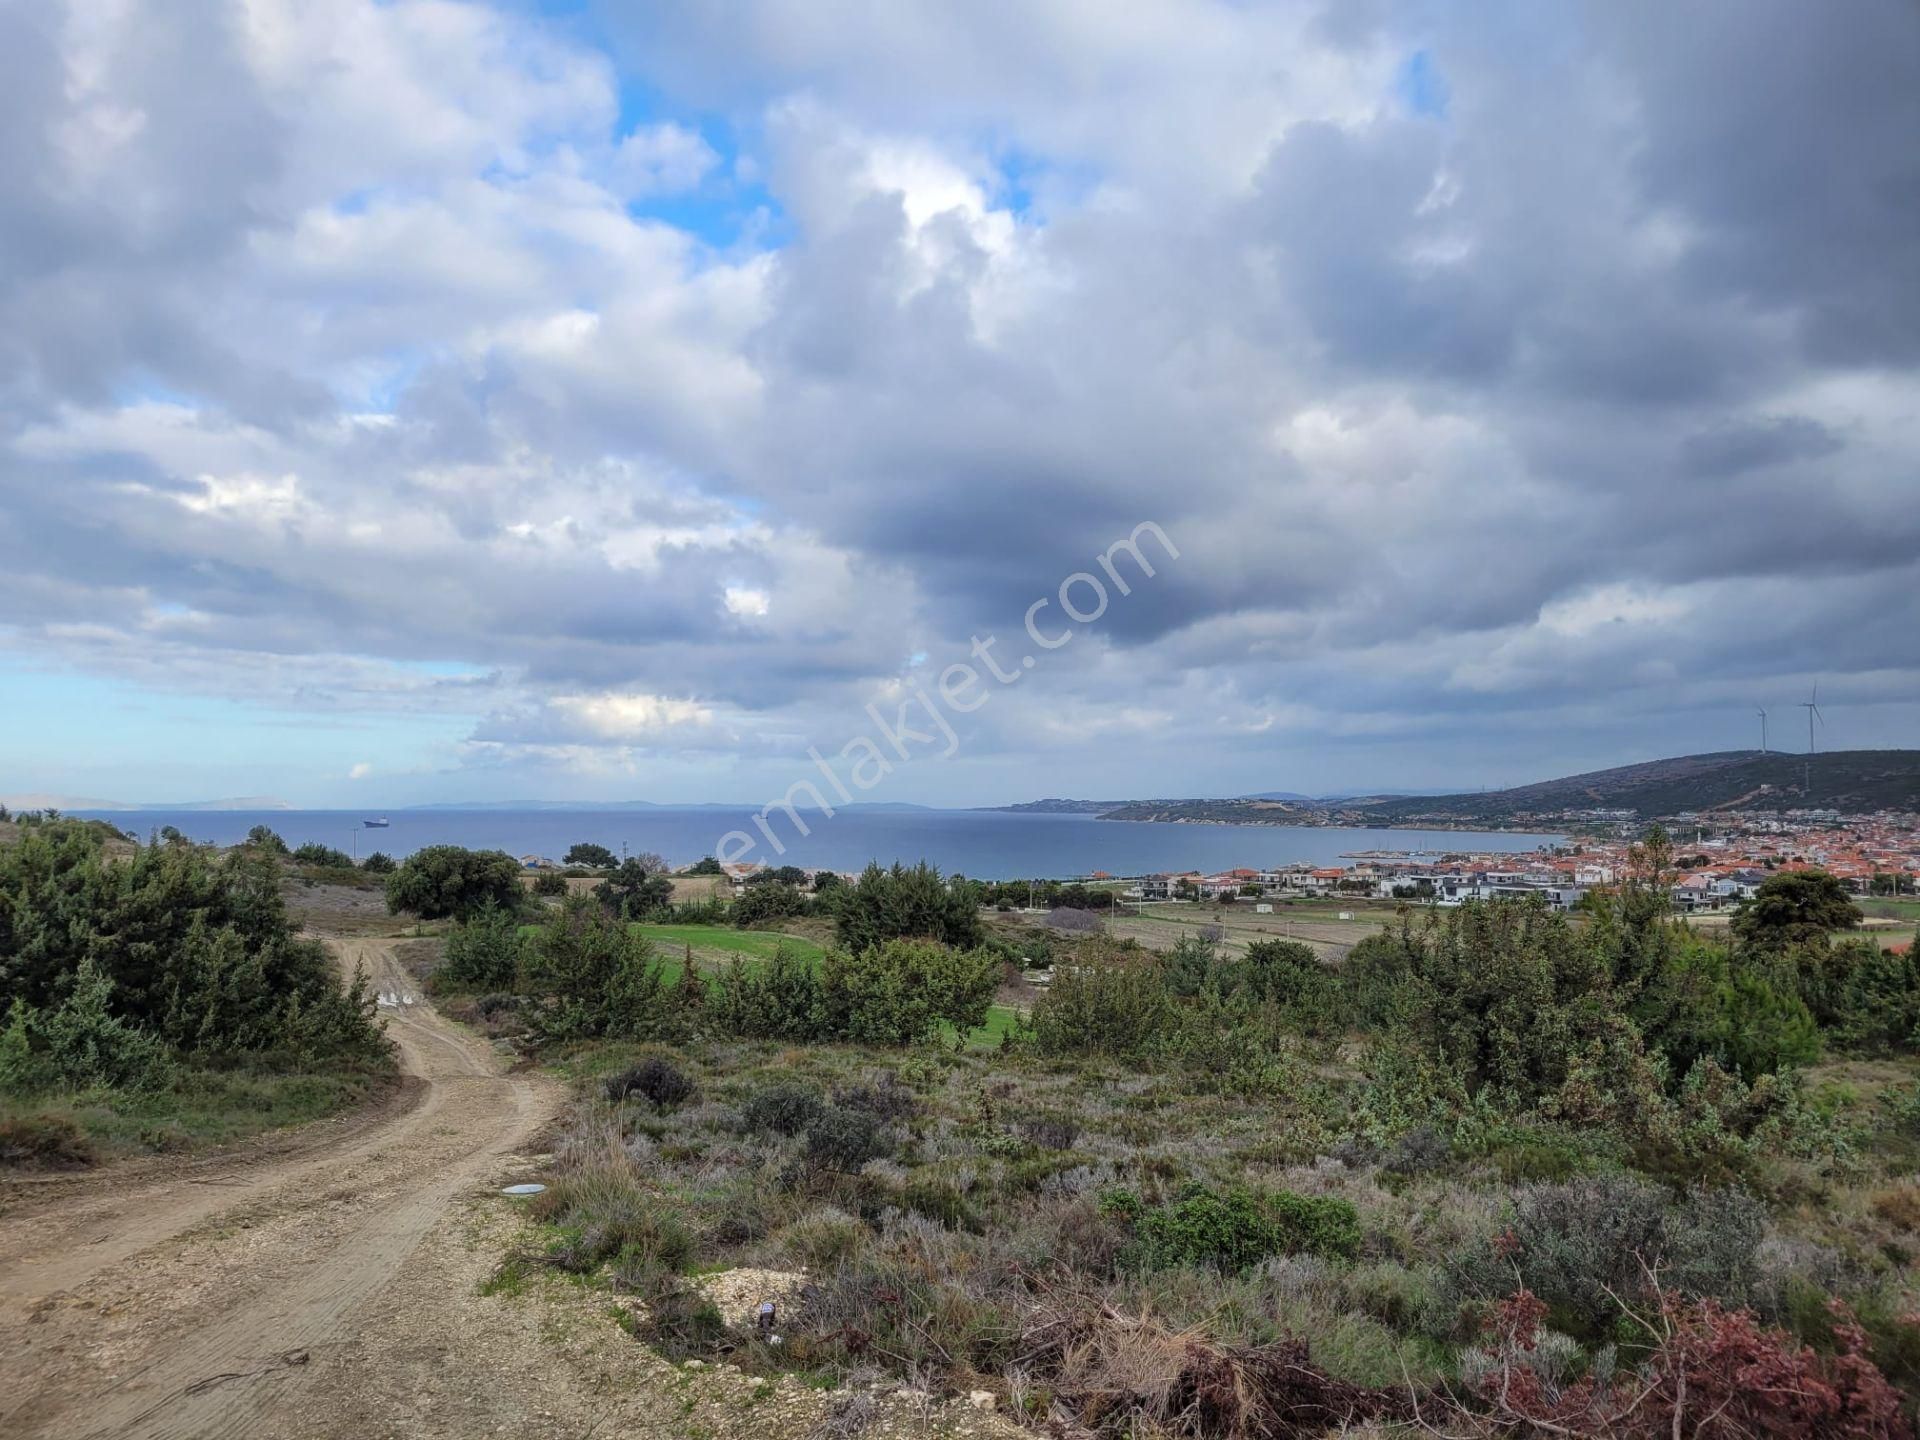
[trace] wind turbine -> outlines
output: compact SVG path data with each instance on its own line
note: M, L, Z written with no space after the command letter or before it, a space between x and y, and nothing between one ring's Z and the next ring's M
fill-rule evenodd
M1767 734L1767 723L1768 713L1764 707L1756 707L1760 722L1762 742L1761 749L1763 755L1768 753Z
M1817 681L1815 681L1809 702L1800 702L1800 707L1808 710L1809 738L1809 754L1816 753L1814 724L1817 718L1824 724L1824 718L1820 715L1817 705Z

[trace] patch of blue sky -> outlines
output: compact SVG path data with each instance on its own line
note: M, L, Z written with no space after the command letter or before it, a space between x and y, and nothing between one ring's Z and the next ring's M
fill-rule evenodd
M385 757L421 755L434 746L458 740L471 730L474 716L442 713L341 713L244 704L218 697L149 688L124 680L0 656L0 690L8 699L0 709L0 750L22 768L47 772L129 762L157 754L220 757L221 764L287 763L348 766L373 754Z
M1423 48L1410 54L1395 75L1394 93L1413 114L1437 119L1446 117L1450 102L1450 88L1431 52Z
M112 393L116 405L123 407L142 405L166 405L192 410L199 409L202 402L196 396L168 385L157 376L143 370L136 370L125 377L115 386Z
M997 148L991 155L1000 180L996 191L989 202L1025 224L1044 226L1054 212L1076 206L1099 184L1099 175L1091 166L1067 163L1014 146Z
M390 352L378 359L356 364L347 374L335 382L335 390L343 406L363 414L391 416L396 410L402 397L431 360L431 353L424 349L409 348Z
M635 199L627 208L631 214L669 224L719 251L746 245L756 249L778 248L790 238L790 225L780 204L760 179L759 168L748 151L746 138L725 116L685 112L664 104L656 91L637 81L623 78L620 89L620 109L616 141L644 127L671 123L698 133L717 158L712 170L695 186L685 191Z

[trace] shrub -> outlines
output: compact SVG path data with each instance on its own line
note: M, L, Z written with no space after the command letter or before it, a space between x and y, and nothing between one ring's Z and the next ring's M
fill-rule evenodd
M855 958L834 952L828 955L821 968L819 984L824 1031L830 1036L859 1044L901 1046L924 1042L946 1024L963 1034L983 1024L999 977L999 959L987 951L958 952L927 941L892 940Z
M565 877L557 871L542 871L533 881L532 890L535 895L549 898L564 896L568 893L568 885Z
M597 1037L640 1039L661 1038L678 1030L684 1013L667 1003L663 974L650 943L586 898L575 897L567 901L529 941L521 965L522 988L530 999L529 1024L543 1038L552 1042Z
M795 885L781 883L749 884L732 906L730 913L733 925L743 928L806 913L808 906L807 898Z
M811 966L782 947L764 964L753 968L737 955L721 973L710 1012L720 1031L744 1038L805 1042L825 1038L826 1030L819 982Z
M114 985L90 960L82 962L71 993L54 1009L41 1011L16 1000L11 1008L6 1029L0 1033L0 1089L20 1096L54 1088L153 1090L171 1078L174 1066L163 1039L128 1023L109 1009Z
M618 1102L636 1093L663 1112L690 1099L695 1091L694 1081L677 1067L659 1056L648 1058L606 1079L603 1083L603 1092L609 1101Z
M1823 1357L1782 1331L1762 1327L1749 1311L1727 1309L1712 1301L1686 1302L1671 1294L1657 1295L1650 1322L1652 1351L1645 1364L1616 1376L1567 1385L1546 1383L1529 1357L1540 1347L1547 1305L1523 1289L1496 1306L1489 1320L1489 1355L1480 1372L1481 1416L1465 1416L1480 1434L1540 1433L1602 1435L1621 1440L1664 1440L1670 1436L1805 1436L1836 1440L1911 1440L1901 1396L1867 1356L1868 1337L1845 1306L1835 1305L1835 1354Z
M1027 1117L1016 1122L1016 1130L1028 1141L1039 1148L1051 1150L1070 1150L1080 1135L1080 1123L1072 1117L1064 1114L1042 1114Z
M958 1187L949 1181L920 1177L908 1181L897 1194L900 1208L933 1221L945 1228L978 1233L983 1227L981 1217Z
M294 849L291 857L295 864L307 867L329 869L353 869L358 868L352 856L344 851L315 842L307 842Z
M982 931L973 894L969 887L949 884L937 869L923 862L910 869L898 864L887 870L871 864L852 886L837 887L835 919L841 945L850 952L858 954L897 938L925 938L963 949L979 945Z
M882 1138L879 1124L872 1114L857 1110L831 1109L816 1115L807 1126L807 1154L810 1161L821 1168L843 1173L855 1172L868 1162L885 1156L892 1149Z
M243 844L248 846L257 847L278 855L288 855L288 848L283 838L269 826L262 824L252 826Z
M1360 1233L1357 1214L1350 1203L1331 1197L1310 1197L1282 1191L1266 1200L1245 1187L1233 1186L1217 1192L1203 1185L1191 1185L1174 1203L1141 1213L1136 1222L1132 1261L1141 1269L1193 1266L1236 1272L1276 1254L1302 1252L1332 1256L1351 1256L1358 1248Z
M386 879L386 901L391 913L409 912L423 919L467 918L489 904L511 913L520 904L522 865L502 851L472 851L460 846L438 845L418 851L399 864Z
M1389 1174L1404 1175L1422 1174L1437 1169L1451 1157L1451 1143L1447 1136L1430 1126L1419 1126L1399 1136L1381 1160L1381 1169Z
M789 1137L807 1131L827 1109L819 1095L800 1086L782 1083L769 1087L751 1096L741 1109L742 1122L751 1130L772 1132Z
M398 862L386 853L375 851L360 862L360 868L369 874L389 875L397 869Z
M514 913L490 904L481 907L469 920L456 925L447 938L443 958L433 977L437 988L470 991L500 991L514 986L526 948Z
M1883 949L1875 942L1853 943L1834 947L1829 1024L1833 1024L1837 1041L1848 1048L1870 1054L1920 1050L1920 939L1916 939L1902 953Z
M1036 1047L1046 1056L1105 1055L1133 1059L1144 1058L1165 1045L1179 1018L1171 996L1161 980L1156 961L1146 957L1112 956L1077 965L1060 967L1047 993L1033 1006L1032 1019Z
M1765 1232L1765 1209L1743 1190L1694 1190L1677 1207L1664 1190L1632 1177L1610 1176L1523 1187L1517 1194L1508 1232L1462 1263L1456 1279L1482 1296L1504 1293L1519 1283L1546 1305L1556 1327L1582 1338L1606 1338L1622 1315L1622 1305L1639 1306L1652 1299L1653 1274L1680 1292L1736 1301L1750 1299L1759 1279L1757 1253Z
M593 895L610 914L626 920L637 921L656 918L670 911L673 887L658 856L643 855L629 858L615 868L594 890Z
M900 1083L897 1073L890 1070L882 1072L871 1081L835 1088L832 1094L833 1104L838 1107L866 1111L882 1123L894 1123L912 1117L918 1106L917 1098L911 1089Z
M643 1189L629 1165L612 1161L592 1163L557 1177L546 1192L534 1199L533 1215L563 1230L547 1254L552 1263L576 1273L587 1273L617 1257L623 1277L631 1288L644 1289L652 1278L681 1270L694 1253L694 1239L682 1219L679 1207Z
M713 1355L729 1342L725 1319L710 1300L684 1285L673 1285L658 1290L647 1297L645 1317L639 1328L640 1335L664 1357L676 1362Z
M355 1062L383 1058L386 1048L360 997L342 991L332 960L320 943L297 937L280 894L280 863L261 847L240 847L222 856L196 846L147 845L126 858L107 859L99 830L51 820L25 829L16 842L0 846L0 995L10 1033L0 1067L27 1067L39 1083L155 1088L173 1057L224 1061L272 1053L282 1060L321 1056Z
M32 1116L0 1120L0 1169L13 1167L37 1170L65 1170L85 1168L93 1164L95 1159L91 1145L70 1120L57 1117Z

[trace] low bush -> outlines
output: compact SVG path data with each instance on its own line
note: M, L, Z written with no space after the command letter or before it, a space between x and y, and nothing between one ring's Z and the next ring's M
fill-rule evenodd
M856 1172L867 1162L884 1157L892 1149L882 1136L880 1124L869 1112L847 1109L825 1109L811 1120L806 1128L807 1154L811 1162L825 1169L842 1173Z
M11 1168L48 1171L82 1169L93 1165L96 1157L92 1146L71 1121L60 1117L25 1116L0 1119L0 1169Z
M1515 1195L1508 1228L1458 1265L1455 1275L1459 1299L1490 1298L1522 1286L1544 1303L1553 1326L1579 1338L1604 1340L1613 1334L1625 1311L1650 1301L1656 1280L1680 1293L1742 1303L1755 1299L1760 1276L1757 1252L1765 1235L1765 1208L1743 1191L1695 1189L1676 1205L1666 1190L1624 1175L1522 1187Z
M897 1071L881 1071L875 1079L834 1088L831 1100L836 1107L865 1111L884 1124L910 1119L918 1107L918 1101L912 1090L900 1082Z
M291 858L295 864L305 867L334 870L354 870L360 867L350 854L339 849L315 842L307 842L292 850Z
M695 1239L681 1217L681 1209L643 1187L631 1164L611 1159L593 1161L556 1178L534 1202L532 1214L561 1230L543 1258L549 1263L576 1273L588 1273L611 1261L616 1263L616 1279L627 1289L646 1290L660 1277L682 1270L694 1254Z
M724 1319L711 1301L684 1285L672 1285L655 1291L646 1298L644 1317L637 1325L637 1332L662 1355L675 1362L711 1356L727 1348L729 1337Z
M1297 1253L1349 1257L1358 1250L1361 1231L1353 1205L1337 1198L1304 1196L1285 1191L1265 1197L1238 1185L1217 1191L1198 1184L1187 1187L1174 1203L1138 1214L1130 1262L1142 1270L1195 1265L1235 1273L1277 1254Z
M609 1101L618 1102L636 1094L647 1100L661 1113L690 1099L695 1092L694 1082L680 1069L664 1058L650 1057L607 1078L603 1083L603 1092Z
M825 1104L816 1092L792 1084L776 1084L753 1094L741 1108L741 1119L749 1130L771 1132L786 1136L794 1136L808 1130L826 1111Z

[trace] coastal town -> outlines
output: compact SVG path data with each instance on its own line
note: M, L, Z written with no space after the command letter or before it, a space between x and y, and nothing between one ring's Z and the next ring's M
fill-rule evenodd
M1309 899L1400 902L1451 909L1471 901L1537 896L1552 910L1573 910L1592 891L1616 885L1629 874L1633 849L1644 841L1649 824L1623 814L1585 816L1585 830L1531 851L1474 849L1470 831L1451 836L1462 843L1435 850L1365 850L1346 853L1338 865L1300 862L1120 875L1103 870L1033 877L1032 907L1089 903L1096 909L1195 902L1248 904L1258 913L1278 901ZM1729 911L1754 895L1770 874L1818 868L1834 875L1857 897L1920 898L1920 811L1846 815L1827 809L1794 812L1681 813L1664 821L1672 853L1669 887L1676 911L1689 914ZM757 863L720 866L737 894L770 868ZM557 868L553 861L527 855L528 868ZM1028 877L994 883L1017 894ZM1081 898L1060 902L1062 892Z
M1313 897L1401 900L1450 907L1477 900L1537 895L1554 909L1571 909L1592 889L1619 883L1644 828L1622 815L1595 816L1596 832L1532 852L1476 851L1467 846L1442 852L1353 852L1340 867L1302 864L1117 877L1097 873L1083 878L1093 885L1120 883L1120 897L1136 902ZM1752 896L1768 875L1781 870L1819 868L1835 875L1857 896L1920 896L1920 813L1890 812L1848 816L1826 809L1797 812L1679 814L1668 821L1676 874L1671 888L1676 908L1689 913L1727 909Z

